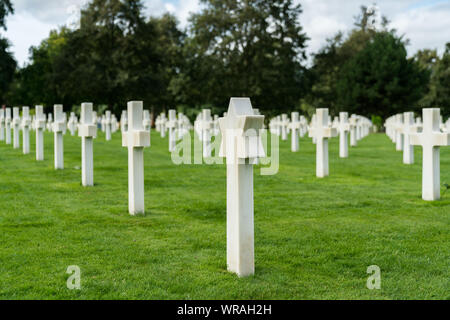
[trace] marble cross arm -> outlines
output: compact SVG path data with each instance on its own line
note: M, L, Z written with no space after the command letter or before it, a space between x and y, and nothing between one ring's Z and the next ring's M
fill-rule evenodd
M166 123L166 128L171 129L176 128L177 124L178 121L176 120L168 120Z
M350 131L351 127L351 124L349 123L339 123L338 126L339 130L344 131Z
M230 139L230 135L234 135L236 146L236 153L235 155L237 159L264 158L265 154L260 134L260 130L262 130L264 125L264 116L254 115L235 116L234 118L226 119L233 115L228 115L227 118L221 118L219 122L222 134L222 141L220 151L220 157L229 157L227 148L227 144L234 141Z
M66 127L66 123L62 122L53 122L52 126L53 130L53 132L61 132L65 131Z
M421 133L417 134L412 134L410 137L410 142L412 145L421 146L427 145L436 146L450 146L450 133L433 133L432 135L428 135Z
M78 136L81 137L87 137L96 138L97 136L97 126L94 124L79 124L78 127Z
M13 111L13 116L12 123L14 126L19 125L20 125L21 120L19 114L19 110L18 108L14 108Z
M22 127L30 127L31 125L31 120L28 115L27 117L24 116L22 120L22 124L21 122Z
M336 128L333 128L329 127L327 128L323 128L322 135L323 137L328 138L336 137L338 136L338 132Z
M150 147L150 135L148 131L142 130L132 130L134 131L123 132L122 137L122 146L125 147Z
M300 121L294 121L289 124L289 128L292 130L300 130L303 125Z

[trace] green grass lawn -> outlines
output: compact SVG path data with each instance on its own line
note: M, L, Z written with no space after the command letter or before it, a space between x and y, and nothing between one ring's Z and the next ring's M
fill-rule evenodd
M262 176L255 170L255 254L256 276L240 279L226 270L226 168L222 166L176 166L172 164L167 139L163 140L156 133L152 133L152 147L145 150L145 185L146 217L132 217L128 214L127 167L127 149L121 147L121 135L117 132L109 143L100 132L94 146L95 188L81 187L81 139L65 135L65 171L53 170L53 136L47 132L45 138L45 162L35 162L34 132L31 137L31 155L25 155L0 141L0 299L449 299L450 215L450 190L441 201L428 203L421 200L421 149L416 147L416 165L402 165L402 155L385 135L371 135L350 151L350 159L338 158L338 138L330 142L330 178L320 179L315 178L315 147L309 139L302 139L299 153L290 153L290 141L282 142L280 149L280 172L274 176ZM71 265L80 266L82 274L82 290L68 290L66 268ZM371 264L381 267L381 290L366 289L367 269ZM450 147L441 148L441 183L450 183Z

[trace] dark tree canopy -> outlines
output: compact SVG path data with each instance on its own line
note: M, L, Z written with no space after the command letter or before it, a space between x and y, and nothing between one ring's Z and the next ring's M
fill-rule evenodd
M14 9L12 4L10 0L0 0L0 28L2 28L6 29L6 23L5 19L7 15L14 13Z
M0 102L8 102L8 97L10 94L11 83L13 82L15 72L17 65L12 53L10 51L10 44L8 40L4 38L0 37ZM6 18L9 14L14 12L14 10L10 0L0 0L0 29L6 29Z
M193 105L212 104L225 109L231 96L250 96L255 106L264 110L277 109L285 110L294 108L303 92L304 68L301 63L305 60L306 37L299 22L299 18L302 11L300 5L296 5L290 0L249 0L245 1L231 0L224 1L210 0L202 0L205 9L191 17L189 31L190 36L184 49L186 63L173 88L174 92L179 93L184 91L184 95L178 95L180 102Z
M338 105L351 112L356 112L385 117L404 111L408 108L417 109L417 103L425 92L427 83L429 79L429 72L422 70L412 59L408 59L406 50L403 41L387 31L375 35L372 41L352 59L347 62L342 68L337 85Z
M313 65L310 71L312 87L303 104L304 109L311 112L314 107L321 108L329 108L334 115L341 111L347 111L369 116L376 116L387 117L394 113L415 110L419 110L419 102L426 93L430 72L425 65L427 58L421 58L422 64L415 59L408 59L406 48L408 41L396 35L396 31L388 29L388 18L382 17L379 29L369 26L369 22L373 20L372 13L363 6L355 24L357 28L351 31L346 40L342 33L338 33L334 38L330 39L325 47L315 55Z
M118 115L129 100L143 100L145 108L157 113L174 107L193 117L202 107L212 108L214 113L221 113L226 110L231 96L249 96L255 108L260 108L267 117L297 109L310 114L317 108L329 108L332 115L344 110L368 116L388 117L394 113L412 110L418 111L422 107L440 107L445 116L450 115L450 44L442 58L433 50L421 50L412 58L407 57L406 47L409 42L389 28L389 20L362 6L354 27L347 35L339 31L312 57L311 66L307 67L305 51L308 39L302 28L302 7L294 0L201 0L201 11L191 15L186 29L181 29L176 18L169 14L157 17L145 17L143 0L92 0L82 9L79 27L62 27L54 31L37 46L30 48L30 63L18 70L6 39L0 39L0 97L3 103L21 105L43 104L49 110L56 103L63 103L67 111L85 101L91 101L102 111L107 107ZM0 0L0 28L5 28L5 17L14 11L10 1Z

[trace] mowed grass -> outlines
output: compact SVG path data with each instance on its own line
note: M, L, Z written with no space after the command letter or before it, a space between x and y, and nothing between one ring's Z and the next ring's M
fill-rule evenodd
M291 153L289 141L282 142L280 148L280 170L276 176L261 176L259 168L255 168L255 276L241 279L226 271L226 166L188 165L174 166L168 151L168 141L152 132L152 147L145 150L145 187L146 217L133 217L128 214L127 165L127 149L121 147L121 134L116 132L108 143L101 132L95 142L95 188L81 187L81 140L68 133L65 137L65 171L53 170L53 135L45 134L45 162L35 162L35 135L31 134L31 154L27 156L0 141L0 299L445 299L449 299L450 215L450 191L443 195L443 199L432 203L421 201L421 149L416 147L416 165L402 165L402 155L384 134L371 135L350 150L350 159L338 159L338 138L330 141L330 178L320 179L315 178L315 148L310 139L302 139L300 153ZM81 290L67 290L67 266L76 265L81 268ZM381 269L381 290L369 290L366 286L369 265L378 265ZM450 182L450 148L441 148L441 183Z

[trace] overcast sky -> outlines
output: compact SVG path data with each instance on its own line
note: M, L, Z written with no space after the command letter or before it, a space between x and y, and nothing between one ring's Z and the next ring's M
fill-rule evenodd
M377 4L382 14L387 16L392 22L391 26L397 29L400 34L404 34L412 42L408 48L410 55L422 48L436 48L442 54L446 42L450 42L450 0L377 0ZM10 39L13 46L12 50L21 66L28 60L28 50L30 46L37 45L48 36L50 30L54 29L64 24L71 23L76 19L80 6L84 4L87 0L13 0L15 8L15 14L8 17L6 37ZM349 31L353 26L353 17L359 13L359 6L363 4L370 6L375 0L295 0L303 5L303 13L300 18L306 33L311 39L308 44L308 53L314 52L324 45L326 39L332 36L338 31ZM186 26L190 12L195 12L201 9L198 0L144 0L147 15L158 16L168 11L174 13L179 19L182 26Z

